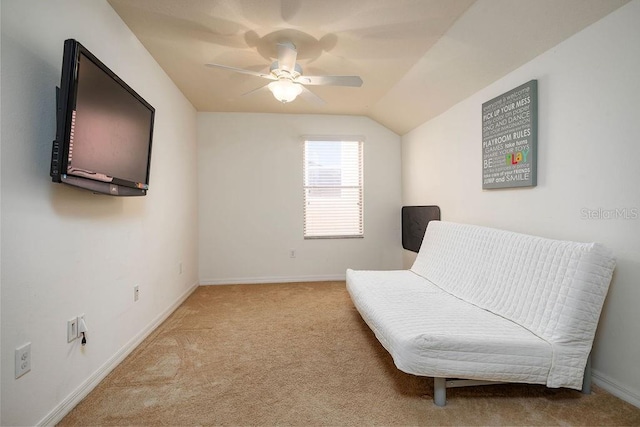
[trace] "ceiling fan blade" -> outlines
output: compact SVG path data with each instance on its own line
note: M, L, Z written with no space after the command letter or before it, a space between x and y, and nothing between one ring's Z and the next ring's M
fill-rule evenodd
M204 65L213 68L218 68L225 69L231 71L240 73L254 76L264 78L271 80L276 80L276 78L270 74L249 70L232 67L224 65L209 63Z
M265 85L264 85L254 89L242 94L241 96L245 96L250 95L257 92L263 91L268 89L268 84L267 84Z
M341 86L360 87L363 83L362 79L358 76L311 76L303 75L298 77L295 81L302 84L311 85L324 85Z
M291 72L295 71L295 67L297 56L297 52L295 47L292 43L288 42L283 42L277 44L278 54L278 68Z
M301 85L302 89L300 96L301 97L306 101L313 104L320 105L325 105L326 103L324 100L314 93L305 87Z

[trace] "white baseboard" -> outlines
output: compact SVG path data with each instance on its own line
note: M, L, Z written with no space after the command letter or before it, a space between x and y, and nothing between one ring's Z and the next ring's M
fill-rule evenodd
M181 305L192 292L199 286L197 282L188 288L177 300L127 343L76 389L59 404L45 417L36 425L41 426L51 426L57 424L109 374L123 360L148 336Z
M615 380L608 376L596 370L592 370L592 379L593 383L615 396L639 408L640 408L640 394L629 389L621 385Z
M216 285L239 284L252 284L275 283L307 282L322 281L344 281L346 277L346 273L342 274L311 276L288 276L258 277L233 278L217 279L205 279L200 281L200 285Z

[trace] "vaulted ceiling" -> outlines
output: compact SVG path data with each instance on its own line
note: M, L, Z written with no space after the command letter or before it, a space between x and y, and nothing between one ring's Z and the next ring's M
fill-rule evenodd
M238 112L344 114L369 116L399 134L403 134L444 111L628 2L623 0L109 0L110 4L199 112ZM364 83L361 87L309 86L312 91L327 102L323 105L317 105L300 98L285 104L278 102L267 89L242 95L269 83L260 77L204 66L213 63L265 73L277 56L277 43L291 41L298 50L298 62L306 75L360 75Z

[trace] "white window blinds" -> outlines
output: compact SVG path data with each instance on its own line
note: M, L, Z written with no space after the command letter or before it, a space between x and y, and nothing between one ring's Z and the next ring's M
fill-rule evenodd
M360 141L318 140L306 140L304 150L304 238L336 238L363 237L363 145Z

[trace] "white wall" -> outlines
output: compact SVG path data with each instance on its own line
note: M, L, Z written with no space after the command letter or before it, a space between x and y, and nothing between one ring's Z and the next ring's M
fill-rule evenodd
M196 112L105 0L2 0L1 78L2 244L1 358L2 394L0 425L28 425L56 421L197 283L197 225ZM50 182L49 169L51 142L55 135L55 88L60 82L63 42L67 38L77 38L156 108L156 116L149 195L135 198L112 198ZM88 344L82 349L78 340L66 343L66 320L84 312L89 327ZM14 348L31 341L32 371L14 380ZM133 284L140 285L140 301L133 303ZM183 273L179 275L179 262L183 262Z
M640 0L635 0L449 110L404 136L402 146L403 204L436 204L441 207L443 219L491 226L554 238L603 242L615 252L618 262L599 327L593 357L594 374L600 385L640 406L640 309L640 220L630 209L640 210L640 169L638 165L640 154L639 76L640 72ZM481 104L531 79L538 79L539 93L538 184L536 188L482 191ZM617 209L626 209L631 219L585 219L585 209ZM405 252L405 266L410 265L414 256Z
M371 269L401 269L400 214L401 199L400 174L400 137L368 118L345 116L228 113L198 113L198 162L200 239L199 246L200 284L273 282L280 281L343 279L346 268ZM361 239L337 239L303 240L303 190L302 161L303 135L364 136L364 217L365 237ZM296 258L289 258L290 249L296 249Z

